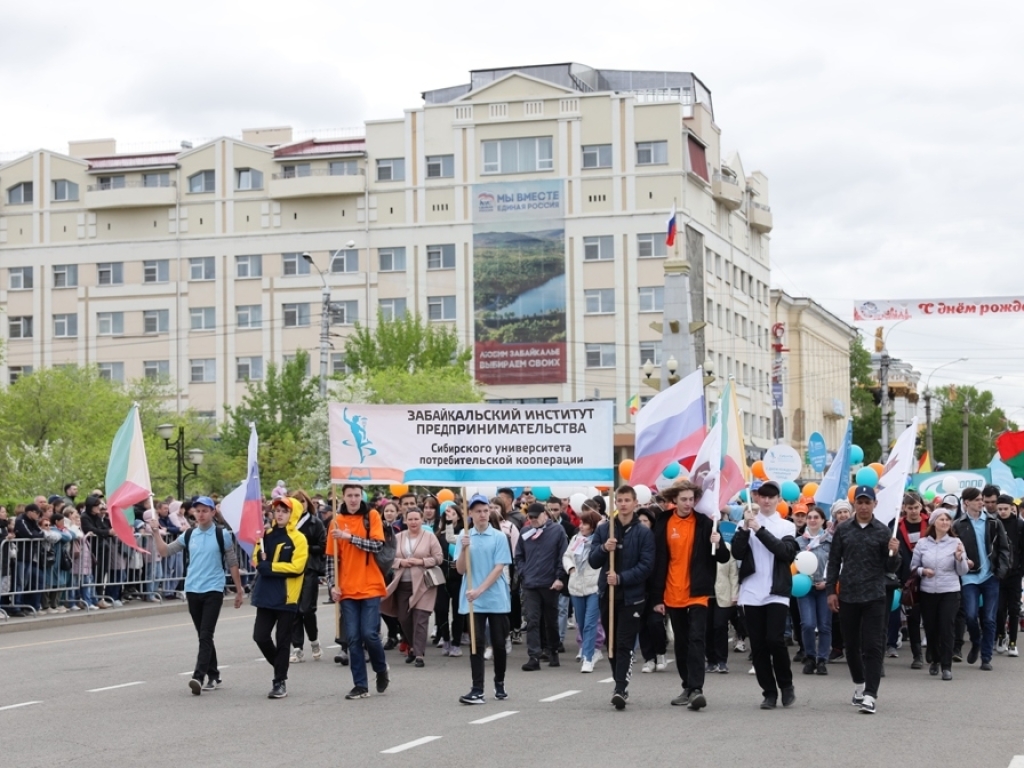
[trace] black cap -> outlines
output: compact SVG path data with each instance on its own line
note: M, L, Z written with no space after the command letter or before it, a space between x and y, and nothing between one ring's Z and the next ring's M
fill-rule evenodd
M876 501L876 494L873 487L865 485L857 486L854 494L854 498L867 498L873 501Z
M754 491L759 495L769 497L773 497L780 496L781 492L778 484L773 481L766 481Z
M526 512L527 516L531 518L535 518L542 514L546 513L546 509L543 503L534 502L529 505Z
M47 502L52 505L62 500L63 497L57 494L54 494L48 497Z

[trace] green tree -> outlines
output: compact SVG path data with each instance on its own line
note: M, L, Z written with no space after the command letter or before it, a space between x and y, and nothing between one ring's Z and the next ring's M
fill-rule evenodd
M409 372L453 366L464 368L471 357L471 350L461 348L456 331L447 325L425 322L419 315L407 313L400 318L388 320L378 311L376 327L372 330L357 323L353 332L345 342L345 362L354 372L367 374L394 369L404 370Z
M939 415L932 423L932 438L935 454L932 460L945 463L947 469L957 469L962 467L963 451L963 421L966 410L968 442L968 468L977 468L987 466L995 451L994 439L1007 428L1007 420L1002 409L994 407L994 397L990 391L980 391L970 386L948 386L937 389L932 403L938 405Z
M858 335L850 342L850 375L853 430L853 443L860 446L865 453L864 464L876 461L881 457L881 409L876 400L875 395L878 390L878 384L874 376L870 353L864 346L862 338Z
M445 403L466 403L481 402L483 398L481 391L477 388L472 378L464 369L447 367L429 368L412 373L401 369L381 370L370 375L367 382L370 390L369 402L373 403L390 404Z

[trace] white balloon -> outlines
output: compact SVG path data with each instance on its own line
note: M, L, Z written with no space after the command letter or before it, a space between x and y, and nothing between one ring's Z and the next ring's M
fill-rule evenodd
M592 498L601 494L597 487L588 487L586 490L587 497Z
M672 478L668 478L660 474L656 481L655 485L658 491L663 491L677 482L681 479L686 479L681 477Z
M578 513L582 510L582 506L588 497L583 493L575 493L570 498L570 505L574 511Z
M550 486L552 494L561 499L565 499L570 498L573 494L573 486L554 485Z
M798 572L809 576L813 575L817 569L818 565L817 557L811 551L802 551L797 554L795 561Z
M960 485L959 481L955 475L948 475L943 478L941 485L943 492L949 494L957 494L960 490Z
M637 485L635 488L638 504L645 505L651 501L652 495L650 488L645 485Z

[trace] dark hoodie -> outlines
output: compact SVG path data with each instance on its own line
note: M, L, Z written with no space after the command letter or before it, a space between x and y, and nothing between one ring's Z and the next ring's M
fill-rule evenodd
M307 538L295 528L303 512L303 506L297 499L285 498L292 513L284 529L275 525L265 531L263 539L256 544L253 553L253 562L257 569L258 577L253 586L251 600L253 607L277 610L297 611L308 555Z

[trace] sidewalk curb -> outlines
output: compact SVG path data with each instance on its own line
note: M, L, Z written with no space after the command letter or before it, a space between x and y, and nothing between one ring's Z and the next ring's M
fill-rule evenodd
M48 614L44 616L19 618L10 617L6 619L0 618L0 635L50 627L58 627L98 623L103 623L125 619L167 614L176 614L188 611L187 600L170 600L160 604L131 605L119 608L112 608L92 612L82 611L56 615ZM233 603L234 595L229 595L224 599Z

